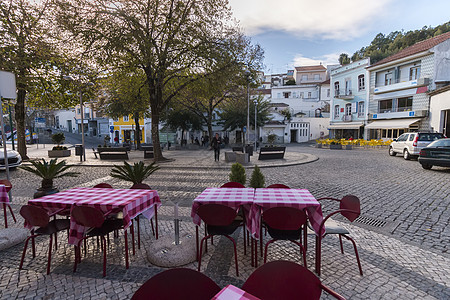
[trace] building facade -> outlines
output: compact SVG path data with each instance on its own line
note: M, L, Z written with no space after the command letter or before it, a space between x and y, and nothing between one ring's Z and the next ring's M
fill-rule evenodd
M431 131L436 132L443 133L446 137L450 137L450 85L445 86L429 93L430 97L430 110L429 114Z
M450 81L450 32L449 32L412 45L369 67L370 75L369 114L369 124L365 127L369 130L368 137L372 139L390 139L395 138L405 132L412 131L431 131L430 118L430 100L427 92L432 91Z
M330 137L335 138L365 138L366 136L364 129L367 121L367 102L369 90L367 86L368 72L366 69L370 63L369 58L367 58L342 66L331 71L330 79L331 91L331 99L330 108L331 112L329 130L330 128Z

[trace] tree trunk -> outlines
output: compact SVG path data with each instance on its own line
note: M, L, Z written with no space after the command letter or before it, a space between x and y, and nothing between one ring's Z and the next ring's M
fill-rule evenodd
M153 147L154 157L154 161L157 161L164 160L164 158L162 155L161 146L160 148L159 129L159 124L160 118L159 113L156 109L152 109L151 111L152 121L151 119L152 135Z
M17 100L15 107L15 113L17 136L17 149L23 160L28 160L26 144L25 133L25 103L24 105L26 94L26 89L19 87L18 91Z
M208 118L207 124L208 130L209 140L211 141L213 136L212 127L212 118L210 114L209 113Z
M244 132L244 127L245 126L241 127L241 133L242 139L241 139L243 142L244 147L246 143L245 138L246 134Z
M136 127L135 136L136 145L136 149L140 149L141 141L141 133L139 121L140 117L139 118L139 113L135 113L134 115L134 119Z

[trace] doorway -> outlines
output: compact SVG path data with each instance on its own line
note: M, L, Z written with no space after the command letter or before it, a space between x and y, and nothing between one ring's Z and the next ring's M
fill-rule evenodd
M293 143L297 143L297 136L298 130L296 129L294 130L290 130L290 142Z
M445 110L444 113L443 131L443 133L446 137L450 137L450 110Z

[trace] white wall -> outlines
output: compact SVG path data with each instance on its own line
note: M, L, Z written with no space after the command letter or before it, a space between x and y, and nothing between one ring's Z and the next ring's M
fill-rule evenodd
M430 125L433 131L443 132L444 122L443 110L450 110L450 89L448 91L432 96L430 102L430 116L429 114L430 121Z
M72 122L72 132L76 132L77 130L77 125L75 121L75 111L76 110L73 109L69 110L61 110L55 111L55 120L57 115L59 117L59 121L60 129L63 131L69 132L69 129L67 125L67 120L71 120Z

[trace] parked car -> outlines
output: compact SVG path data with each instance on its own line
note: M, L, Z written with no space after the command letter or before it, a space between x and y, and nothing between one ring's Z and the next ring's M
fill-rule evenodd
M441 133L419 132L411 132L400 135L396 140L395 138L389 147L389 155L394 157L397 153L402 154L404 159L407 160L411 159L413 157L418 157L420 153L420 150L424 148L434 141L446 137Z
M440 139L435 141L430 144L425 148L420 151L420 155L418 159L419 163L421 164L424 169L430 169L434 166L450 167L450 138Z
M22 164L22 160L21 156L17 151L11 150L7 150L8 162L9 167L12 168L20 166ZM5 166L4 153L3 149L0 149L0 170L5 170Z

